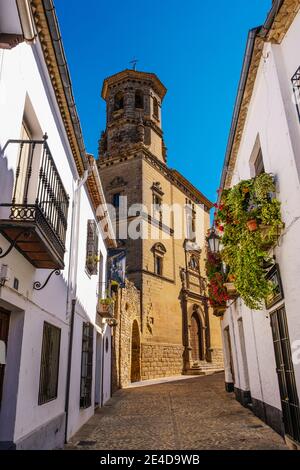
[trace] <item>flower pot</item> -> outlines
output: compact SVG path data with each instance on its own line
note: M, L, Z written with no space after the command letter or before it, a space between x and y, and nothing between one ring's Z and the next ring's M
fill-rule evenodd
M233 282L227 282L229 283L225 283L224 285L230 298L235 298L237 295L237 291Z
M226 312L226 305L221 305L217 306L214 306L213 308L213 312L214 316L219 317L217 318L222 317L223 317L225 312Z
M256 219L251 219L247 221L247 225L248 229L250 232L254 232L257 231L258 227L258 224Z
M99 301L97 310L98 314L104 318L112 318L114 315L114 304L112 303L102 303L100 302Z

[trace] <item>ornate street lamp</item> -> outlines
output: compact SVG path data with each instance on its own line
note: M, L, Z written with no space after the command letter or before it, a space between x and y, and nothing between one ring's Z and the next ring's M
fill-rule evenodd
M213 226L210 231L210 233L207 239L209 246L210 251L214 254L218 254L220 251L221 238L220 237L216 232L215 227Z

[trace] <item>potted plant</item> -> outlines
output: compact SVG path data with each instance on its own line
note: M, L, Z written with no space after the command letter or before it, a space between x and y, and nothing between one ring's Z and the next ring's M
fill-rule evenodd
M276 243L284 226L281 216L281 206L276 196L276 188L273 174L263 174L249 180L242 181L230 189L225 190L221 196L221 201L216 208L216 220L222 227L222 243L223 249L221 255L222 260L230 267L230 272L235 278L227 278L224 282L229 298L240 294L246 305L252 309L259 309L263 307L265 298L269 295L271 286L266 277L265 265L270 261L269 249Z
M112 317L114 312L114 299L108 296L104 298L100 298L98 302L98 313L103 317Z
M258 230L258 226L257 219L253 218L252 218L248 220L247 221L247 227L250 232L254 232Z

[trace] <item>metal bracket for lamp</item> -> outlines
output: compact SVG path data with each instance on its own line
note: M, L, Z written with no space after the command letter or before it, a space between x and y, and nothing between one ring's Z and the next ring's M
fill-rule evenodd
M18 235L11 243L7 250L3 253L3 251L1 247L0 248L0 259L1 259L7 256L12 250L16 245L16 244L23 234L25 238L29 238L31 234L31 232L27 229L22 231L18 234Z
M60 270L54 269L48 276L43 285L42 285L40 281L38 281L34 282L33 287L34 290L39 291L43 290L46 286L53 275L54 274L58 276L61 274Z

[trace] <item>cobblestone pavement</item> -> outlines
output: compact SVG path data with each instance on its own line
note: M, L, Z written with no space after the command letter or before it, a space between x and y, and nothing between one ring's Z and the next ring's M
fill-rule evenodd
M215 375L128 389L117 392L104 408L97 411L94 417L74 436L66 449L129 450L230 450L262 450L273 449L282 450L286 449L283 439L256 417L249 410L242 407L235 399L233 394L227 394L224 389L224 374Z

